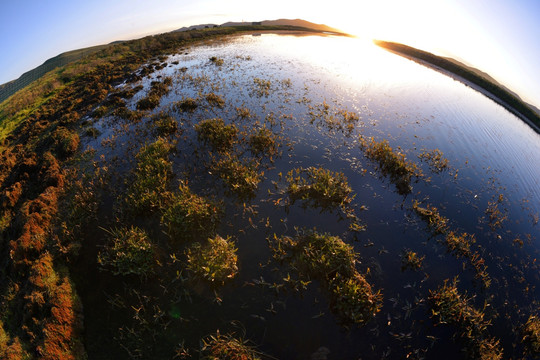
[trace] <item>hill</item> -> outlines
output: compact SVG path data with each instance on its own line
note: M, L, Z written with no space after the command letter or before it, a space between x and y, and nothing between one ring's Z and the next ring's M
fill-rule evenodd
M101 45L65 52L47 60L41 65L23 74L17 79L4 84L0 85L0 103L19 90L25 87L34 81L42 77L43 75L52 70L77 60L108 47L113 44L109 44L105 45Z
M299 19L280 19L276 20L266 20L258 22L229 22L219 25L223 27L232 26L246 26L250 25L259 24L263 26L291 26L305 28L325 32L344 33L340 30L323 24L316 24L305 20Z
M420 63L425 66L431 67L438 71L448 72L450 76L467 85L474 85L485 91L486 95L505 108L528 123L535 131L540 133L540 115L536 108L526 103L516 94L498 82L486 73L462 63L456 60L438 56L431 53L408 46L403 44L378 40L374 40L375 44L385 49Z

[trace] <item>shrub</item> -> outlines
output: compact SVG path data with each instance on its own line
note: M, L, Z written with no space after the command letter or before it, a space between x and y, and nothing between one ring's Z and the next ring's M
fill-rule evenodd
M238 272L236 249L229 236L225 239L217 235L213 238L208 238L207 243L203 245L197 242L192 245L187 251L187 269L193 274L194 278L201 279L211 282L216 282L223 283L225 280L233 278Z
M107 243L98 254L98 263L102 269L109 270L116 275L126 275L130 274L143 275L149 274L152 270L155 254L153 246L147 234L144 230L132 226L131 228L122 227L107 231L109 238Z
M178 194L174 194L170 204L166 207L161 222L167 226L169 235L174 238L189 239L199 236L200 237L208 235L214 231L219 221L220 210L218 206L202 197L192 193L187 184L181 181Z
M221 118L214 118L202 121L194 126L199 140L211 146L213 150L224 152L230 150L237 139L237 133L238 131L235 125L231 124L226 126Z
M167 188L172 176L172 165L168 158L169 153L174 146L162 139L158 139L154 143L144 146L136 156L137 160L137 165L134 171L134 177L128 188L126 198L126 202L128 206L128 211L136 213L140 213L157 209L162 208L166 200Z
M342 172L335 172L322 168L310 167L306 169L300 168L289 171L286 178L288 182L288 186L287 191L290 198L294 201L299 199L308 201L311 206L320 207L334 207L349 204L354 197L350 196L352 190L348 183L347 179Z

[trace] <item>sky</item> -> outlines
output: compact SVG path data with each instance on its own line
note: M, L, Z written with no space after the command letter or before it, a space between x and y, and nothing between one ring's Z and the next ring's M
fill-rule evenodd
M107 43L117 40L126 40L173 30L185 26L207 23L220 24L229 21L257 21L284 18L300 18L317 23L323 23L361 37L399 42L441 55L453 57L486 72L518 94L525 100L540 108L540 0L304 0L278 0L266 1L240 0L63 0L0 0L0 84L18 78L21 74L38 66L48 59L66 51Z

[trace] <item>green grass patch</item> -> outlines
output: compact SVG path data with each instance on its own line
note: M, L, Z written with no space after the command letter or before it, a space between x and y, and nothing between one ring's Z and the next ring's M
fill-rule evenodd
M152 268L155 262L155 252L154 247L147 234L144 230L136 227L127 228L127 226L110 230L107 230L109 237L107 244L102 249L99 253L97 260L100 267L104 270L110 271L116 275L127 275L132 274L145 276L152 272Z
M219 205L193 193L185 182L181 182L178 193L173 194L172 198L164 210L161 222L167 227L169 236L173 239L178 240L188 240L199 237L205 237L213 233L219 222L221 211Z
M386 139L378 142L372 137L368 139L360 135L360 148L363 150L366 157L377 164L379 170L383 176L389 177L391 182L396 186L397 192L401 195L406 195L412 192L411 180L414 177L418 178L424 175L421 170L415 163L407 160L405 154L400 151L394 151Z
M341 172L334 172L330 170L319 167L310 167L305 169L301 168L294 169L288 172L286 179L288 183L287 193L292 201L303 200L307 202L310 206L326 208L348 205L353 200L352 190L345 175Z
M221 118L215 118L204 120L194 126L197 133L198 140L211 146L214 151L225 152L229 151L237 140L237 136L238 131L235 125L231 124L227 126Z
M208 238L206 243L202 245L196 241L186 252L187 260L187 268L195 279L199 279L213 283L223 283L227 280L236 276L238 272L238 263L237 251L230 237L224 238L218 235L212 238Z
M169 159L169 154L175 146L163 139L159 139L153 143L142 147L136 156L137 164L133 172L133 177L127 189L126 202L128 212L135 213L141 213L154 211L162 208L167 200L168 193L167 189L172 176L172 165Z
M457 330L457 334L464 344L464 349L470 359L502 359L503 355L499 345L499 341L489 336L487 329L490 324L490 321L484 319L484 313L471 305L471 299L464 295L459 293L457 286L457 279L451 283L446 280L442 286L434 291L430 291L429 298L432 311L432 317L436 324L449 324L454 326Z
M227 153L224 157L218 160L214 160L211 166L211 171L217 174L227 187L228 191L242 199L247 199L255 197L257 191L258 185L262 178L262 174L257 171L258 164L252 161L248 162L239 160L239 159L228 154Z

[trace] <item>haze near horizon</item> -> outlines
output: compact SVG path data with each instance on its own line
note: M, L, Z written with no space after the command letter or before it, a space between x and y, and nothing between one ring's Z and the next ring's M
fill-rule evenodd
M239 0L224 3L215 0L185 1L160 0L152 2L119 0L111 3L99 0L88 3L76 3L56 0L45 3L33 0L3 3L0 13L1 53L0 66L3 70L0 75L0 83L11 81L60 53L80 48L170 31L186 26L207 23L219 24L230 21L257 21L284 18L294 19L299 18L337 28L366 39L378 39L399 42L444 56L452 57L487 73L532 104L540 108L540 70L536 67L540 56L540 25L534 16L540 13L540 3L533 0L510 1L506 0L485 1L445 0L435 2L427 0L415 0L407 2L396 0L368 1L354 1L337 0L331 4L319 0L290 2L279 0L269 3L255 3Z

